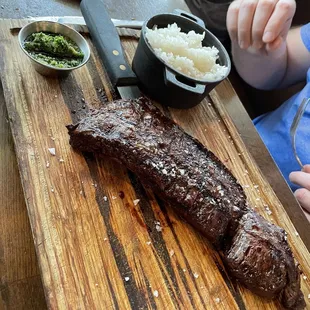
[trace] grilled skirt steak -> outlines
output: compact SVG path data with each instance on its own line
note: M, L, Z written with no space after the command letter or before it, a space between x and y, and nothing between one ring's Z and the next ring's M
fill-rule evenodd
M150 185L156 194L172 205L176 212L208 238L220 252L229 270L240 282L259 295L270 298L279 297L286 308L293 309L303 309L305 305L304 298L300 288L300 278L299 271L287 242L284 230L268 222L248 206L245 193L234 177L212 152L208 150L198 141L187 134L172 121L166 117L145 98L133 100L120 100L107 103L99 110L94 111L77 124L67 126L72 147L83 151L100 153L118 160L135 173L145 185Z

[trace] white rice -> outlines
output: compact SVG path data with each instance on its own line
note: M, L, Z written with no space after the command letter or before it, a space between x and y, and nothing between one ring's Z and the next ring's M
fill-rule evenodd
M228 69L226 66L222 66L216 63L219 52L216 47L207 47L201 45L206 33L200 34L191 31L187 33L182 32L175 22L165 28L157 28L156 26L152 29L146 29L146 36L147 40L154 50L156 55L176 70L195 79L210 81L214 81L223 78L227 73Z

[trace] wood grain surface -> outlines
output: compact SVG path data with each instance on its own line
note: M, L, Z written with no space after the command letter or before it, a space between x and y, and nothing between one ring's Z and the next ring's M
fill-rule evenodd
M13 147L13 141L2 91L1 82L0 85L0 119L5 121L0 121L0 309L37 309L44 310L46 306L41 278L37 263L33 241L31 233L27 211L21 184L15 154Z
M16 149L17 158L47 301L51 309L156 309L281 309L278 301L267 301L256 296L236 283L227 274L218 255L207 241L172 212L123 167L111 160L75 152L70 148L65 125L76 121L85 114L89 108L97 108L107 100L112 100L115 96L89 39L89 43L93 52L89 63L66 78L58 79L44 78L34 71L29 61L19 48L16 33L9 30L23 25L21 21L0 21L0 68L6 102ZM302 280L302 289L309 305L307 297L310 292L310 266L309 253L288 217L284 209L247 151L225 108L225 102L238 100L229 82L225 81L217 87L203 103L188 111L168 109L170 116L190 134L197 138L214 152L232 171L244 187L252 206L265 217L287 230L291 246L305 276ZM135 39L128 38L123 40L127 55L131 60L137 43ZM49 152L49 148L56 148L56 157ZM158 229L158 221L162 230Z

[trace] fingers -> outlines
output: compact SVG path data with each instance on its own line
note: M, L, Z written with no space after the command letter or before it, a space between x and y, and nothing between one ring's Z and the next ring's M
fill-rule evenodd
M280 46L284 43L284 39L280 36L272 42L267 44L266 47L266 48L268 52L272 52L278 50Z
M282 29L282 31L280 34L273 42L269 43L266 44L266 48L269 53L272 52L281 50L280 49L281 44L282 46L282 47L286 48L284 43L285 43L287 35L291 26L292 20L287 20Z
M238 41L240 48L245 49L246 49L252 44L251 35L252 24L255 12L257 6L258 0L249 0L245 1L242 1L240 7L238 17Z
M252 27L252 41L254 48L259 49L264 45L264 43L262 39L264 34L265 28L273 12L277 2L277 0L262 0L258 2L258 3L254 17Z
M308 213L308 212L304 210L304 213L308 221L310 222L310 213Z
M289 178L291 182L300 186L308 190L310 190L310 173L308 173L301 171L296 171L298 172L294 172L290 173Z
M294 0L234 0L231 4L228 10L227 17L227 27L230 37L233 42L238 44L240 48L247 49L252 45L257 50L261 49L265 44L269 44L268 46L271 51L281 45L281 41L277 37L281 37L284 41L290 28L291 24L296 8L296 4Z
M235 1L232 2L228 9L226 22L228 31L231 39L231 41L236 42L238 41L238 21L240 1L235 0Z
M296 5L295 1L291 0L280 0L276 5L273 13L269 19L264 31L263 38L264 43L270 43L274 41L283 31L285 27L289 29L291 24L292 19L295 13ZM287 27L287 22L289 26Z
M304 165L301 172L292 172L289 177L292 182L301 186L305 188L303 188L297 189L294 194L296 198L297 199L304 210L304 212L309 222L310 222L310 165L308 164L309 165Z
M310 164L306 165L304 165L302 171L305 172L310 173Z
M303 209L309 213L310 213L310 191L304 188L300 189L297 189L294 194L296 198L299 202Z

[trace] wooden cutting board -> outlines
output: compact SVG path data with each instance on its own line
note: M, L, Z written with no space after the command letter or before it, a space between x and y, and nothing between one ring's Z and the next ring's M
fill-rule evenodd
M89 63L66 78L59 79L45 78L35 72L27 58L19 48L17 36L18 28L25 25L27 21L9 20L0 20L0 71L19 167L47 302L51 309L249 309L282 309L277 301L268 301L258 297L238 284L227 274L218 254L204 238L169 209L138 181L134 175L114 161L93 156L86 156L71 149L65 125L75 122L86 114L89 108L98 108L107 100L112 100L116 96L103 69L85 28L78 28L88 40L93 52ZM244 187L251 205L266 218L287 230L290 244L303 272L301 282L308 308L310 289L310 255L280 203L249 154L225 109L225 103L239 100L228 80L216 88L202 104L187 111L168 109L164 110L186 131L197 138L217 155L233 173ZM137 42L136 33L123 31L123 43L128 59L132 59ZM56 156L50 154L49 148L55 148Z

